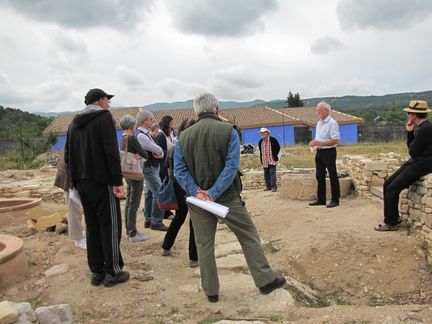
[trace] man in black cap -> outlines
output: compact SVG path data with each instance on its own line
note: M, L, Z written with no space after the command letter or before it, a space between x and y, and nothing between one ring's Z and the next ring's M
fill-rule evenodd
M99 89L90 89L85 97L86 108L76 115L69 126L65 146L65 162L70 171L73 185L78 190L83 207L86 224L88 265L92 273L91 284L97 286L103 283L107 288L129 280L129 273L122 270L124 264L122 258L120 250L121 228L121 217L120 206L118 197L123 196L124 192L119 152L115 127L112 115L109 111L111 95Z
M383 189L384 191L384 222L375 226L375 230L380 231L393 231L398 229L398 226L401 222L398 209L399 195L402 190L407 188L422 176L432 172L432 122L427 119L427 113L432 111L428 106L427 101L415 100L411 100L409 107L404 109L407 113L408 120L406 124L407 136L407 144L409 151L410 159L406 162L392 175L385 181Z

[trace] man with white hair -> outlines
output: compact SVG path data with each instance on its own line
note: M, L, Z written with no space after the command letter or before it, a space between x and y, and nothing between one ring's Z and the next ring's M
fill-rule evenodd
M340 193L339 181L338 179L336 165L336 155L337 157L336 147L340 139L339 124L330 116L331 106L324 102L317 103L317 113L319 118L316 127L315 139L310 142L309 145L315 152L316 178L318 183L317 190L317 199L308 204L311 206L326 205L326 168L329 174L331 189L331 201L327 204L327 208L335 207L339 205Z
M176 145L174 160L174 176L188 195L204 200L214 201L230 208L229 212L223 222L233 231L242 246L243 252L255 284L262 294L267 294L284 285L286 281L284 277L276 277L266 259L257 230L240 196L241 186L239 175L240 147L238 134L231 124L220 121L218 117L218 101L214 95L205 92L194 100L194 109L198 119L197 123L183 131ZM195 237L200 265L202 287L210 302L217 302L219 298L219 282L214 252L215 234L218 221L216 216L196 206L189 204L190 213L195 232Z
M278 155L280 151L280 147L279 143L275 137L270 136L270 131L266 128L262 127L260 131L261 138L258 144L260 152L260 160L263 166L266 188L263 190L267 191L271 190L273 192L277 192L277 183L276 168L278 161Z

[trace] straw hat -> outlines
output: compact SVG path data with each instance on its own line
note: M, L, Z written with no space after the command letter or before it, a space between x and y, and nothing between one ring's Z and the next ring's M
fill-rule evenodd
M403 109L404 111L414 113L427 113L432 111L428 105L427 101L417 100L411 100L409 106L409 107Z

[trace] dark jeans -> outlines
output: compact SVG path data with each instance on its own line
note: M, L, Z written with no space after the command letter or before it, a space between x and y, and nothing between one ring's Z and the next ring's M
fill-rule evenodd
M267 190L268 189L277 189L277 183L276 170L276 166L274 165L270 165L266 168L262 168L264 169L264 176Z
M167 232L164 239L163 243L162 248L166 250L170 250L174 244L176 238L181 227L184 223L188 212L188 207L185 200L185 193L176 181L174 181L174 186L176 194L179 209L176 211L175 215L170 224ZM189 222L190 233L189 231L189 260L198 261L197 249L196 246L193 226L191 219Z
M87 255L88 263L90 270L94 273L105 273L115 275L121 272L124 265L120 249L121 233L121 216L119 199L115 197L112 191L112 186L106 184L102 184L92 180L78 180L77 187L82 203L86 223Z
M402 165L397 171L386 180L383 187L384 197L384 222L389 225L396 225L399 217L398 205L399 201L399 195L402 190L407 188L422 176L432 172L432 166L409 160Z
M336 161L337 151L336 153L336 148L330 148L328 149L318 149L315 156L316 172L316 177L318 184L317 193L317 197L318 201L322 202L326 202L326 168L329 174L331 189L331 201L339 203L340 193L339 181L337 176Z
M127 185L127 191L124 216L125 220L125 224L127 233L130 237L134 237L137 231L136 226L137 211L139 207L143 190L144 179L139 181L126 179Z

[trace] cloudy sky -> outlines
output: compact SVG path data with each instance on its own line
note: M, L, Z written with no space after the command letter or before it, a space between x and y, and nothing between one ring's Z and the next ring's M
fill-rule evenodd
M426 0L167 0L101 0L81 1L59 0L0 0L0 105L18 108L31 112L77 110L83 108L83 97L89 88L99 87L115 95L112 106L140 106L157 102L187 101L203 91L213 92L219 99L242 101L257 99L269 100L286 98L289 90L300 93L302 97L353 95L377 95L389 93L432 90L432 44L430 35L432 30L432 0Z

